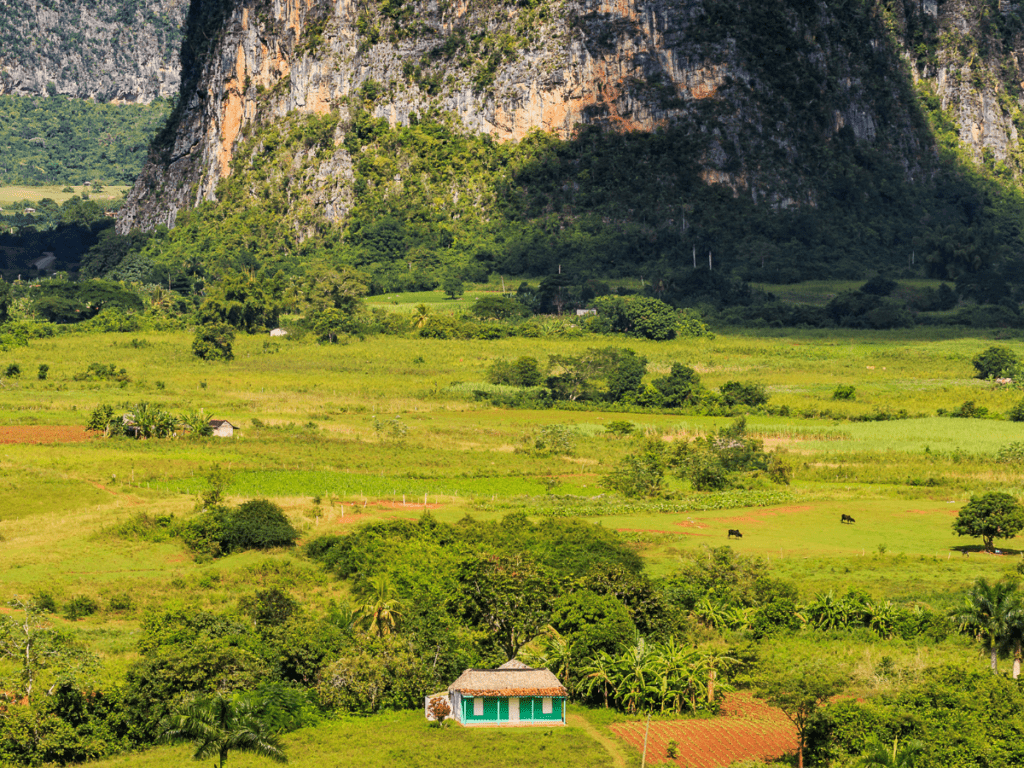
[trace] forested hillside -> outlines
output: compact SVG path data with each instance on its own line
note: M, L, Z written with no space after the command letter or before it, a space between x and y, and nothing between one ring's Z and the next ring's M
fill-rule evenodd
M21 97L0 95L0 184L81 184L88 180L112 184L132 184L145 162L147 148L170 112L170 104L162 99L148 105L113 105L63 97Z

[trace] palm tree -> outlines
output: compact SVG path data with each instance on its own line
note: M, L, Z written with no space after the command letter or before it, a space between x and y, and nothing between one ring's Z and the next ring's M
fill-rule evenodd
M617 685L616 694L629 713L636 714L647 702L648 695L655 690L654 681L656 675L654 667L655 658L643 637L638 637L635 645L626 649L616 660Z
M188 741L198 744L192 760L199 760L215 757L219 759L219 767L223 768L231 750L241 751L269 758L284 764L287 760L276 734L271 734L261 715L259 705L252 695L244 695L232 698L217 694L196 700L182 707L173 714L162 719L159 724L159 739L163 741Z
M969 633L982 643L983 649L990 654L990 666L993 673L997 673L997 661L999 653L1005 650L1009 633L1007 619L1011 611L1017 602L1017 587L1015 583L1006 580L990 584L983 578L979 578L965 597L965 604L952 615L962 633Z
M388 635L395 631L402 617L401 608L401 603L397 595L397 591L391 583L387 575L381 574L368 579L369 589L364 592L366 600L361 610L364 617L368 622L368 629L370 633L380 636Z
M891 749L876 737L871 737L866 744L864 752L857 764L858 768L916 768L924 750L924 743L917 740L906 741L901 747L898 743L898 738L894 739Z
M1013 655L1012 676L1015 680L1020 677L1022 660L1024 660L1024 601L1019 594L1015 593L1009 602L1005 616L1005 635L1003 641L1004 650Z
M549 625L542 640L542 652L535 659L537 665L550 669L570 689L575 687L574 683L573 656L575 650L572 644L552 626Z
M587 698L592 694L594 688L600 684L602 688L603 697L605 709L609 706L608 690L609 685L613 685L614 667L614 662L611 656L604 651L600 651L597 655L591 659L589 663L582 667L580 671L582 676L577 684L577 691Z

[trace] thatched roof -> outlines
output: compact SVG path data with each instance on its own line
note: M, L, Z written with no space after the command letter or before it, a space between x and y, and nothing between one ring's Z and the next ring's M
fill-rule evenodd
M519 696L562 697L567 696L567 691L554 674L546 669L534 669L514 659L495 669L485 670L467 669L449 687L449 691L458 692L466 696Z

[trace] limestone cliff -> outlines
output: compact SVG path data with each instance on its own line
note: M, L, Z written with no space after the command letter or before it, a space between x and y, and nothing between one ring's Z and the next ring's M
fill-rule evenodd
M908 179L921 173L932 143L910 88L911 76L880 13L872 4L782 1L753 5L732 0L527 0L518 4L485 0L385 0L381 3L352 0L193 0L183 54L182 98L151 162L133 191L120 222L120 230L174 223L178 210L214 198L218 181L229 174L239 141L262 126L291 113L340 113L336 142L340 145L356 103L397 125L435 109L455 114L467 128L504 141L519 139L535 128L569 137L578 125L595 124L619 131L650 131L679 125L702 138L699 161L704 180L777 207L813 203L822 192L816 158L823 145L864 142L899 163ZM326 217L342 219L347 209L336 200L321 210ZM341 168L348 162L339 146L329 164ZM900 18L916 18L921 10L910 8ZM324 185L337 183L330 173L322 173Z
M0 0L0 94L45 95L52 92L80 98L94 98L105 101L149 102L158 97L170 98L179 92L181 29L188 7L188 0L110 0L100 3L83 0Z

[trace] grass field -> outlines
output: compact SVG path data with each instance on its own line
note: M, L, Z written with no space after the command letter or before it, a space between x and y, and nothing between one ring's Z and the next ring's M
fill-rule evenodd
M315 606L346 597L346 587L296 552L250 553L197 563L176 541L148 542L118 536L115 526L138 514L188 516L215 463L229 469L231 500L265 496L278 501L306 539L324 532L344 532L369 519L416 518L426 509L443 522L470 515L491 520L520 509L531 515L570 514L621 532L644 557L653 576L671 575L682 557L723 545L767 559L773 575L797 582L803 600L823 591L861 588L873 596L945 611L978 576L997 578L1020 563L1019 543L1007 542L1001 556L977 553L977 541L956 538L949 523L970 494L996 489L1024 495L1020 467L994 461L1001 447L1024 440L1024 425L1003 419L953 419L935 415L971 400L1003 415L1024 396L1023 391L973 379L970 358L993 343L992 338L858 333L749 334L659 343L613 338L446 341L380 337L330 346L256 336L238 338L232 363L205 363L192 358L187 333L69 335L37 340L0 356L0 370L16 361L24 373L0 387L0 579L7 596L48 591L62 602L78 594L96 598L103 610L78 622L54 618L99 653L111 680L134 658L140 618L149 609L188 603L226 610L256 584L286 584ZM773 406L788 406L790 416L751 415L747 427L770 448L786 448L794 480L759 504L742 493L694 494L680 479L670 479L664 500L623 500L601 488L601 480L635 444L608 434L605 425L622 419L670 442L723 427L730 419L675 413L495 409L468 394L495 360L530 355L539 359L608 345L629 346L649 359L650 376L664 375L675 360L693 365L710 388L738 378L766 385ZM586 735L572 727L554 732L426 731L417 712L322 725L287 737L295 764L368 765L427 765L452 756L471 764L475 753L495 765L533 764L542 750L554 765L607 765L613 759ZM106 403L123 410L140 401L227 418L242 429L233 440L81 440L81 429L93 407ZM938 659L985 665L963 638L927 647L857 638L851 647L869 688L874 659L889 653L908 669ZM553 424L573 429L574 449L566 456L533 450L542 429ZM161 766L182 763L184 748L164 748L99 764ZM127 369L127 385L74 380L93 361ZM904 410L916 418L890 421L849 422L844 417ZM856 387L853 401L831 400L839 383ZM436 292L400 303L454 304ZM134 601L129 611L108 609L111 599L129 593ZM51 367L45 382L33 376L43 362ZM742 529L743 539L726 540L729 528ZM1024 343L1000 339L1021 355ZM844 512L857 519L854 525L839 524ZM256 764L239 755L232 765Z
M0 209L18 202L25 201L37 202L45 198L50 198L58 204L62 204L75 195L89 194L91 199L98 200L119 200L130 187L124 186L104 186L101 192L95 192L88 186L72 186L73 192L67 192L63 191L66 185L51 185L37 186L15 185L0 185Z

